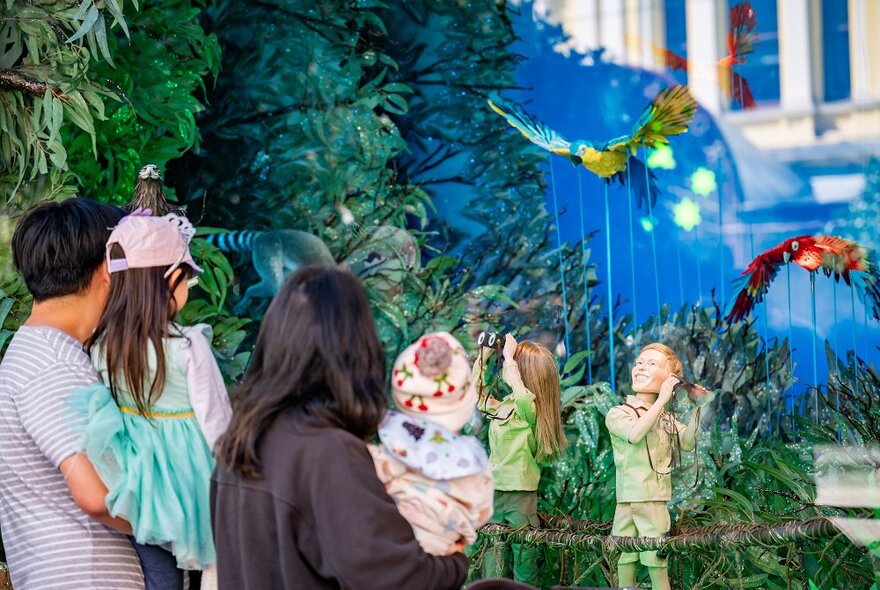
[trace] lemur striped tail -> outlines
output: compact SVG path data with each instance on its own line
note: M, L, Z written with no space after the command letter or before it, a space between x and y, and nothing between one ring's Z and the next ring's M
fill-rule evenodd
M217 247L223 252L235 252L248 251L252 250L255 238L263 232L250 230L241 230L221 233L210 234L204 237L209 243Z

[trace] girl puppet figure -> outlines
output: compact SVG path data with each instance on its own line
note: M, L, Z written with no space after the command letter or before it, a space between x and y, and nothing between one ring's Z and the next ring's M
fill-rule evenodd
M606 417L606 425L610 433L616 469L616 508L611 535L661 537L669 531L671 522L667 504L672 495L670 474L674 464L674 444L682 450L689 451L695 448L699 425L699 409L694 411L687 427L665 411L665 405L672 399L674 387L680 382L681 362L670 348L662 344L652 343L642 349L632 369L632 389L635 395L627 396L625 403L610 409ZM638 560L649 569L652 590L670 589L665 558L659 558L656 551L645 551L638 553L622 553L618 562L618 585L622 587L635 586L636 566ZM710 400L710 395L702 395L700 403Z
M187 301L190 275L202 274L187 248L195 230L186 218L172 214L153 218L146 209L123 218L108 238L107 254L110 283L107 303L96 331L87 344L96 370L102 382L77 393L71 403L90 417L83 436L83 447L108 489L106 503L110 514L130 521L135 547L143 567L147 590L183 588L183 574L179 569L204 570L216 562L210 522L209 488L214 462L211 449L232 418L226 389L210 347L211 335L209 326L182 327L172 320ZM206 574L202 587L213 585Z
M482 348L473 369L475 381L481 383L480 407L485 408L490 422L489 437L490 463L495 484L494 511L492 521L517 527L525 525L540 526L537 514L537 491L541 475L541 466L552 461L567 447L567 441L561 427L560 404L561 393L556 361L548 349L537 343L526 340L518 344L513 336L507 334L502 353L504 358L502 378L512 391L499 402L483 392L481 380L486 361L485 350L491 353L491 349ZM539 548L512 544L514 579L537 586ZM487 559L487 576L497 576L498 559L490 555Z
M412 525L416 538L426 552L436 555L452 555L476 540L476 528L487 522L492 512L493 484L485 449L474 436L460 436L459 432L476 411L477 396L471 380L467 355L461 344L449 333L438 332L424 336L404 350L395 362L392 377L392 394L397 411L389 411L378 430L381 445L370 445L378 476L395 502L402 516Z

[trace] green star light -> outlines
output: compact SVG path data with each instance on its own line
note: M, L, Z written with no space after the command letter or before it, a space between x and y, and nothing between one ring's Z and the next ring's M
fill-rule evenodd
M673 206L674 223L686 231L690 231L695 227L701 223L700 205L692 200L685 197L680 202Z
M692 191L696 194L702 196L708 196L717 190L716 176L714 172L704 167L699 167L691 176L690 181Z
M676 165L672 148L668 145L664 144L657 144L650 154L647 161L648 167L654 169L665 169L670 170L675 169Z

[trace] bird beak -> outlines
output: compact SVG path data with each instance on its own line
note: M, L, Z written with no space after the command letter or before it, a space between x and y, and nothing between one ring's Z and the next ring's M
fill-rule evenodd
M571 161L573 165L578 166L582 164L582 158L576 155L572 155L571 157L570 155L570 161Z
M784 251L786 252L783 252L783 259L785 264L786 264L790 261L791 257L791 255L788 251Z

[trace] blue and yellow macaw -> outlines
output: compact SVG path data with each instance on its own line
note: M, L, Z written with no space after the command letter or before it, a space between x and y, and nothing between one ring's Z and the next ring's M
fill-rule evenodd
M657 142L668 143L668 137L686 132L695 115L697 104L684 85L677 85L662 90L649 104L634 125L631 133L603 142L584 140L570 142L516 105L504 101L495 95L489 101L489 106L532 142L546 150L566 157L574 164L583 166L607 182L615 180L625 186L627 166L640 205L647 196L647 185L640 179L649 178L653 205L657 195L656 178L635 156L638 148L644 146L652 146Z

